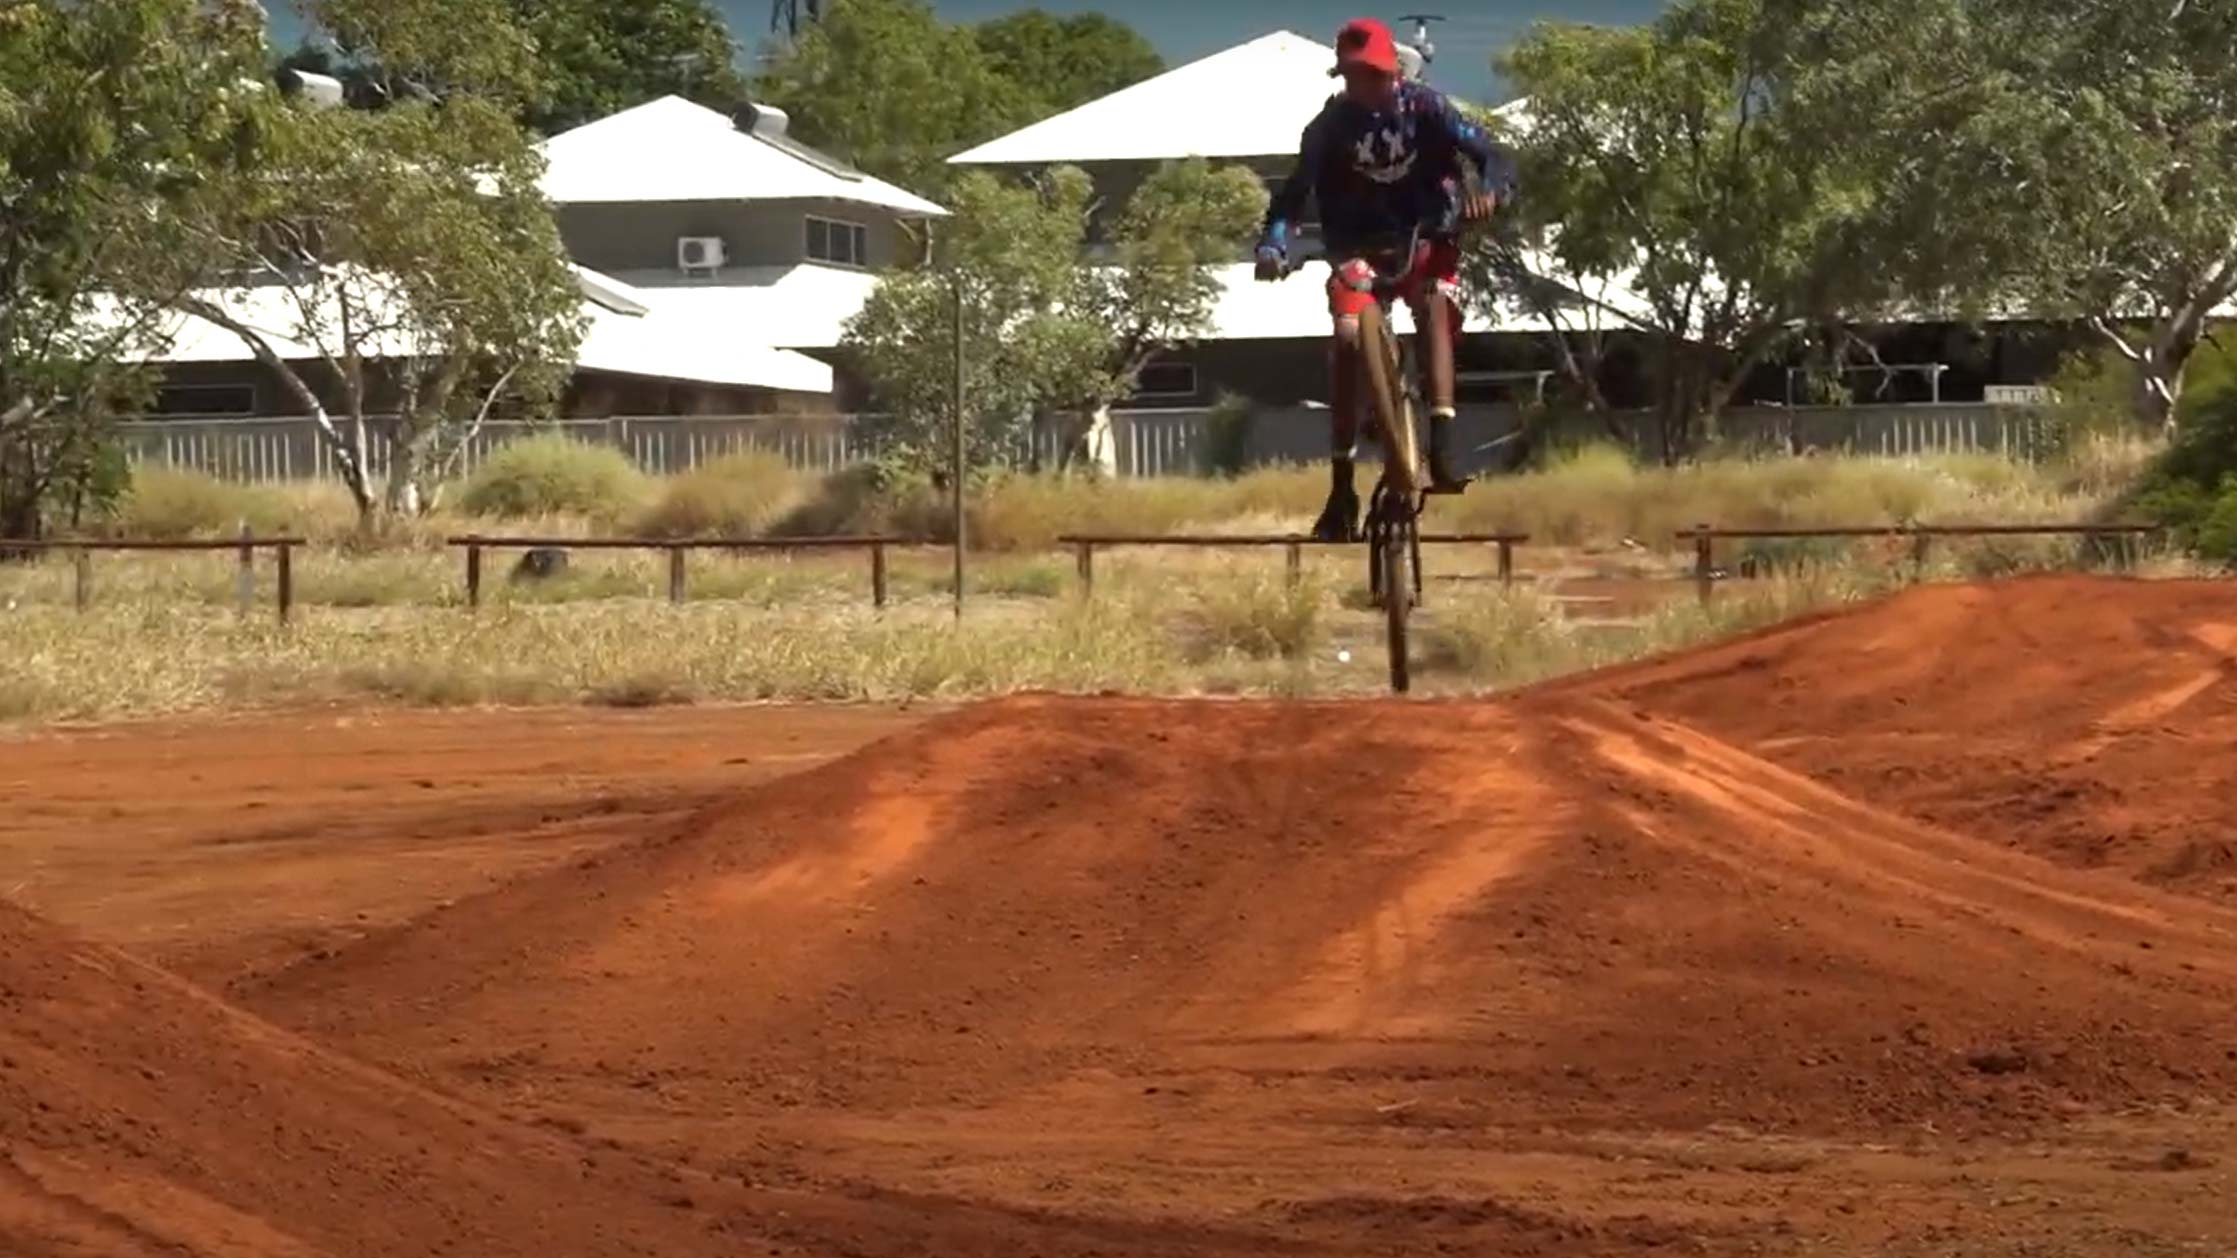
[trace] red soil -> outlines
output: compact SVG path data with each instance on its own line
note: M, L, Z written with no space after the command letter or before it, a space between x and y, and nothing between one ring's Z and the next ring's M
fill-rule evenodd
M715 1213L745 1232L839 1253L1611 1253L1890 1252L2148 1252L2146 1241L2237 1244L2214 1163L2237 1149L2219 1105L2237 1093L2237 912L2218 903L2209 835L2228 836L2237 586L2050 580L1911 593L1870 608L1492 703L1203 703L1015 698L933 720L799 774L710 799L608 846L302 960L265 959L228 992L302 1041L193 995L194 1028L112 1001L99 1038L58 993L36 998L61 1035L23 1101L131 1084L134 1043L269 1042L379 1095L391 1128L477 1195L479 1123L528 1149L609 1149L743 1196ZM319 1075L257 1064L264 1099L171 1060L174 1089L120 1093L107 1109L155 1122L164 1180L336 1249L359 1200L345 1173L330 1212L257 1177L339 1173L302 1150L250 1141L239 1174L202 1174L194 1117L305 1097L299 1119L370 1106ZM520 1174L473 1224L506 1235L544 1190L536 1156L511 1154ZM0 1002L31 973L68 971L69 946L37 936L0 957ZM564 1202L621 1228L660 1194L626 1182ZM2099 860L2074 835L2116 819L2125 838ZM593 1252L596 1233L565 1231L552 1253ZM338 1064L316 1041L414 1082ZM405 1232L354 1244L419 1253ZM134 1183L138 1163L85 1181Z
M2237 587L2229 583L2036 577L1987 586L1924 587L1860 611L1777 628L1744 640L1555 687L1623 698L1749 749L1875 804L2076 867L2110 871L2237 904L2237 710Z

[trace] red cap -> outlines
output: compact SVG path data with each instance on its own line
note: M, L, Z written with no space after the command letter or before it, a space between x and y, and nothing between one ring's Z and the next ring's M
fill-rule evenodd
M1366 66L1394 75L1400 73L1395 40L1390 30L1381 22L1371 18L1360 18L1347 23L1338 34L1335 44L1339 63L1328 72L1332 76L1340 74L1346 65L1357 64Z

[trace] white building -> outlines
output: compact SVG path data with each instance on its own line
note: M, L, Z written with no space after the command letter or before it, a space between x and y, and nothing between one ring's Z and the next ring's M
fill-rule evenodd
M546 141L543 183L583 292L588 325L564 411L571 416L811 412L839 409L838 381L824 357L876 282L876 272L910 253L927 220L944 216L944 209L787 139L781 112L748 109L741 121L670 96L569 131ZM168 365L155 410L158 415L210 417L294 414L301 409L231 332L192 317L169 320L150 358ZM285 360L310 364L321 358L318 340L283 289L253 287L206 294L265 337Z

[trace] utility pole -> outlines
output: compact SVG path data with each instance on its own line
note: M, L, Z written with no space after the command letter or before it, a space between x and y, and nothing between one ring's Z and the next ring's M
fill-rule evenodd
M954 616L959 623L962 617L965 597L965 561L966 539L965 488L966 476L964 318L964 307L962 275L959 268L952 271L955 355L953 390L953 456L952 471Z
M803 24L812 24L821 18L822 0L773 0L770 29L774 32L782 31L788 39L796 39Z

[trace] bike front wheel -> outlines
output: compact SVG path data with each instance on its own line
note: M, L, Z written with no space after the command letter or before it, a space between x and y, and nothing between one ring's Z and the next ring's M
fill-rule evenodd
M1382 542L1381 566L1391 688L1394 693L1406 694L1410 687L1408 620L1413 604L1413 592L1407 574L1409 544L1405 529L1391 529Z

